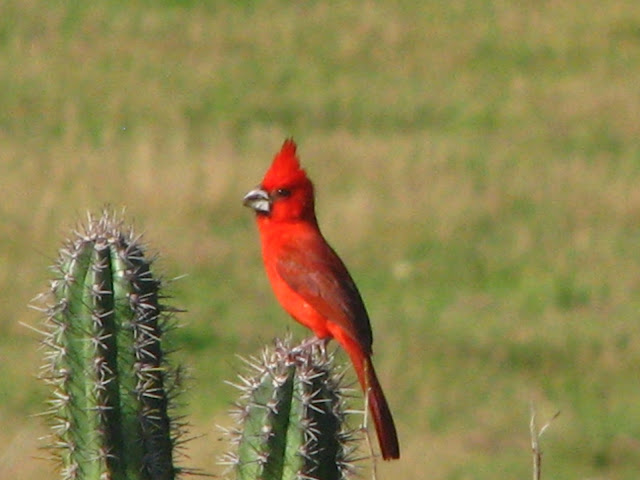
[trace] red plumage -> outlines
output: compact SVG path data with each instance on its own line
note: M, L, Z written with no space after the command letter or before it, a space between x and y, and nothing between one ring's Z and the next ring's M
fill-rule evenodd
M335 338L349 355L363 390L366 394L379 441L382 457L386 460L399 458L399 445L394 421L371 361L372 347L372 336L369 318L360 294L346 267L321 234L315 215L313 184L299 164L294 140L286 140L266 174L259 188L251 191L244 197L244 204L255 210L261 241L264 265L276 297L282 306L295 320L311 329L319 339Z

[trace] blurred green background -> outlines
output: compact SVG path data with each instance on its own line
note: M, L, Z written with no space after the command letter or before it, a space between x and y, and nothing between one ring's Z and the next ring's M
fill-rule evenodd
M258 183L285 136L295 136L303 163L317 186L319 222L357 280L372 317L376 365L398 422L404 458L380 466L379 478L481 479L530 478L529 405L534 401L541 421L562 412L543 438L543 479L637 479L640 465L640 3L634 1L438 2L324 2L80 1L3 0L0 13L0 478L56 479L52 464L37 459L45 430L36 414L45 409L46 388L35 379L41 359L36 334L18 323L37 325L40 317L26 305L46 287L58 247L78 221L107 204L121 208L160 259L156 266L166 278L187 275L171 285L172 304L188 309L174 338L182 350L175 356L189 366L194 378L185 398L193 435L184 464L220 474L214 458L225 448L215 424L230 425L225 413L235 392L222 381L233 378L239 364L234 354L250 355L277 336L292 332L297 339L309 335L278 308L263 273L252 213L240 206L243 193Z

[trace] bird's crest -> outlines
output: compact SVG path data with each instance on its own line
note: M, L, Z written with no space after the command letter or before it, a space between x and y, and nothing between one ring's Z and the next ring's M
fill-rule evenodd
M296 154L296 143L290 138L283 143L280 151L276 154L270 168L266 173L262 183L263 188L268 190L287 185L293 185L309 181L304 170L300 167L299 160Z

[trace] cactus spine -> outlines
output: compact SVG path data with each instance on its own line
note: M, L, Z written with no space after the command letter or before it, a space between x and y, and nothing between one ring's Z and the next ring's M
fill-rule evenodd
M61 461L63 478L82 480L113 479L172 480L178 472L173 463L174 449L183 427L170 417L170 399L176 387L175 372L166 362L161 342L170 320L169 310L160 303L160 281L153 276L142 246L130 230L124 230L116 216L105 211L99 219L89 216L88 224L61 248L55 270L59 276L51 284L51 301L46 310L46 362L42 376L54 387L48 413L53 431L50 447Z
M226 455L221 462L233 466L238 480L260 479L265 480L292 480L315 479L322 480L345 479L353 469L351 458L354 451L354 439L357 435L346 426L345 399L341 373L336 373L333 364L334 358L318 348L311 346L290 347L288 341L278 340L274 349L265 349L261 357L246 361L251 370L250 374L240 376L240 384L236 386L243 392L233 412L239 426L229 432L232 442L237 446L237 451Z

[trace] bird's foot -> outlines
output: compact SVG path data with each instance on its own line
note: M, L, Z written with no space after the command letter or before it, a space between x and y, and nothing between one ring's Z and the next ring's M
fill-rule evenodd
M323 358L326 358L327 354L327 345L331 338L319 338L314 336L302 341L299 345L293 348L292 351L297 353L307 349L318 349Z

